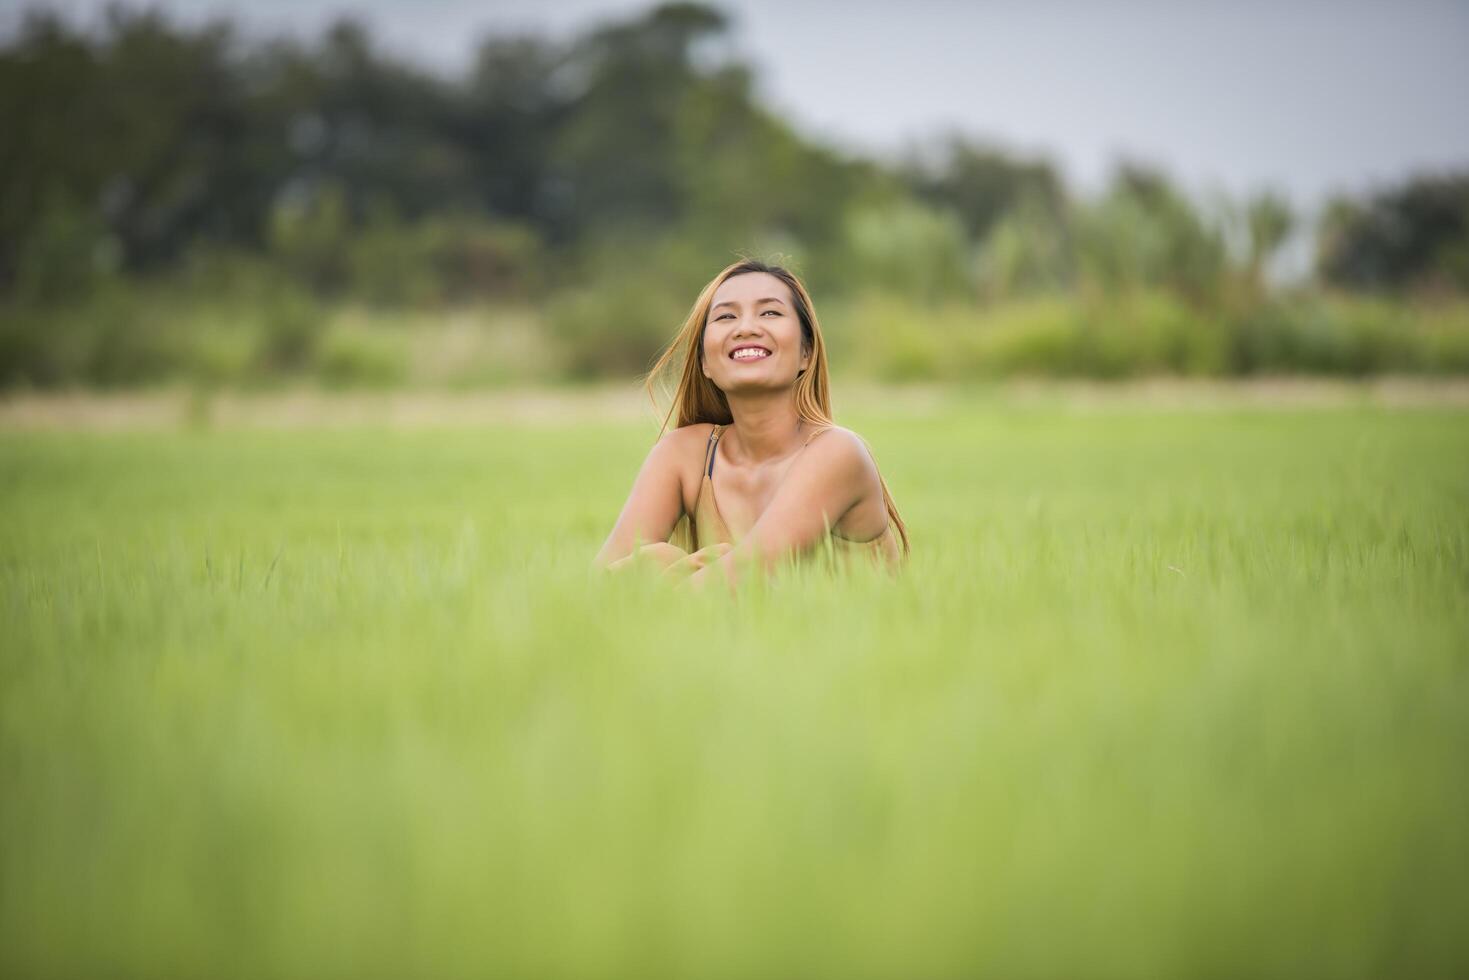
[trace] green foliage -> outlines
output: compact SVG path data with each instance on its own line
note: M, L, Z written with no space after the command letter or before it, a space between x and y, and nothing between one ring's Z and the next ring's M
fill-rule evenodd
M1078 247L1080 265L1089 278L1107 292L1118 293L1141 287L1167 287L1196 304L1210 304L1218 301L1228 257L1220 230L1206 223L1193 206L1161 173L1135 164L1120 167L1108 192L1098 202L1082 209Z
M581 288L561 290L546 304L456 306L420 311L321 303L295 283L247 257L199 256L187 285L117 284L67 307L0 304L0 384L48 387L87 384L128 385L184 379L208 384L259 385L290 376L337 385L458 386L634 376L648 369L688 314L687 296L649 270L608 263ZM1469 306L1304 293L1219 311L1201 310L1163 289L1083 300L1060 294L1039 294L978 307L963 301L920 305L885 290L871 290L819 305L834 370L847 376L894 380L972 380L1016 375L1102 378L1165 375L1462 373L1469 370ZM646 244L647 255L677 246Z
M400 221L389 202L378 201L361 231L345 246L349 286L345 293L382 308L414 308L437 307L491 297L503 300L522 300L542 294L547 262L540 239L530 227L506 222L493 224L470 218L430 217L410 225Z
M1065 290L1073 284L1074 272L1069 229L1036 202L1027 199L1020 202L993 226L978 255L975 273L980 297L992 302L1006 298L1040 294L1054 294Z
M321 334L322 309L300 291L287 288L274 293L264 303L258 313L264 328L261 352L264 366L269 373L291 374L305 368L311 359Z
M77 203L63 192L53 190L50 202L43 208L36 224L17 250L14 296L18 302L31 305L64 305L85 299L115 280L120 257L117 244L97 216Z
M929 304L972 294L970 247L957 214L908 200L898 200L856 208L847 218L845 248L850 279L869 289L883 289L911 302Z
M102 386L132 385L181 372L189 364L177 323L162 324L151 319L148 301L137 291L123 286L94 291L89 298L61 306L37 306L19 303L0 306L0 363L4 368L5 385L47 387L88 384Z
M923 151L912 155L896 171L905 185L923 200L937 207L951 209L961 220L970 239L983 242L1017 207L1027 207L1032 213L1032 219L1043 214L1053 223L1062 224L1066 197L1062 181L1047 160L1027 160L999 147L975 144L961 134L951 133Z
M340 20L311 41L239 37L228 22L176 25L163 13L113 7L95 31L70 27L59 14L35 11L0 46L0 124L7 166L0 167L0 385L131 384L174 379L254 384L295 377L373 384L625 377L647 369L712 273L744 253L771 256L802 273L821 310L850 310L858 327L833 356L879 378L972 378L1014 372L1111 377L1149 373L1456 371L1464 362L1463 304L1469 292L1469 177L1426 175L1332 207L1319 239L1322 284L1357 297L1279 288L1266 275L1298 223L1287 200L1270 191L1202 207L1157 169L1125 162L1100 197L1074 198L1051 163L951 132L921 145L897 165L851 157L804 134L757 98L757 69L732 46L732 21L717 7L673 2L603 22L565 41L528 35L487 38L463 78L444 78L388 56L361 23ZM502 310L531 310L515 329L516 355L497 365L484 353L493 331L456 333L472 355L459 372L425 354L448 319L494 320ZM330 335L332 322L369 310L367 332ZM1398 310L1374 304L1371 291L1397 297ZM440 323L415 338L404 323Z
M1262 192L1252 197L1246 205L1246 219L1249 235L1249 268L1251 277L1258 282L1262 277L1265 266L1286 241L1295 223L1295 217L1288 202L1278 194L1271 192Z
M598 223L649 223L660 226L676 223L684 214L677 147L684 102L703 87L689 51L700 39L721 34L727 27L726 17L713 8L695 4L668 4L654 8L637 20L601 25L576 42L569 54L584 71L579 92L567 108L564 122L550 139L545 166L547 173L572 192L556 215L563 227L575 233L593 230Z
M409 351L402 334L344 329L329 330L322 338L317 357L319 375L326 386L336 388L377 387L400 387L408 377Z
M514 301L540 295L547 275L547 258L541 240L532 228L511 222L490 223L473 217L430 216L411 223L403 221L389 198L377 197L369 204L365 218L358 222L351 217L341 184L332 182L304 194L302 200L280 204L272 215L271 250L280 267L312 292L327 298L351 297L384 308L430 307L491 297Z
M1380 373L1457 373L1469 370L1464 331L1469 324L1464 309L1430 305L1417 305L1342 295L1305 295L1252 308L1238 316L1233 325L1233 369L1241 374L1292 369L1300 372L1357 375Z
M985 318L966 356L975 373L993 376L1016 374L1072 376L1106 378L1153 374L1192 375L1221 373L1224 365L1226 339L1221 324L1194 312L1165 292L1136 293L1084 307L1044 299L995 310L992 317Z
M1360 202L1340 197L1329 205L1319 244L1318 271L1324 280L1338 286L1357 289L1416 290L1436 293L1469 291L1469 174L1416 175L1399 186L1383 190Z
M566 372L572 378L631 376L647 371L662 348L674 339L688 308L672 290L658 282L631 272L624 275L609 275L559 295L548 311L547 326L566 352Z
M269 243L271 252L292 275L317 292L328 293L340 290L347 281L349 243L353 236L352 222L343 188L339 183L328 183L311 191L303 191L299 199L285 202L277 206L271 214Z
M898 581L797 573L740 596L672 597L661 583L586 575L652 439L651 428L592 421L411 432L396 429L0 434L0 760L0 973L14 977L580 976L895 977L1242 976L1457 977L1469 962L1469 864L1465 636L1469 634L1469 425L1462 410L1046 407L955 396L920 418L842 417L871 442L915 540L912 564Z
M315 350L327 313L293 282L255 268L249 259L202 255L195 270L196 284L119 282L68 305L0 304L0 362L5 368L4 384L49 387L76 385L135 385L182 379L213 383L255 383L315 371ZM206 286L227 284L228 291L209 291Z
M1415 306L1343 295L1328 297L1306 295L1230 312L1201 311L1164 290L1147 290L1081 303L1063 296L1041 296L994 305L978 313L963 304L920 308L873 293L834 308L828 319L834 361L841 369L891 380L961 380L1018 375L1106 378L1145 375L1221 376L1259 374L1459 373L1469 370L1469 307Z

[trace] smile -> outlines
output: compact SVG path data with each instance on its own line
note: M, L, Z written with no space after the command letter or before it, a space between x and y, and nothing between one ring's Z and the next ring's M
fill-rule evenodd
M729 357L736 360L756 360L771 356L771 352L763 347L753 346L747 346L736 349Z

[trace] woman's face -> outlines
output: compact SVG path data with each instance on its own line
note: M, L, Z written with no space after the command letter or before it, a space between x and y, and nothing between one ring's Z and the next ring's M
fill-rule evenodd
M714 295L703 335L703 371L726 395L743 390L790 388L795 382L799 372L809 366L810 352L804 348L800 320L793 304L791 291L782 280L768 273L754 272L733 276L720 285ZM764 349L749 351L740 357L733 356L738 349L749 347Z

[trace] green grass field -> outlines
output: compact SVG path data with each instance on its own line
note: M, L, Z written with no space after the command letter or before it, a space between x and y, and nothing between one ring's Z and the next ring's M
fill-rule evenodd
M885 418L878 403L838 418L870 441L914 539L913 563L896 585L861 571L839 581L799 571L731 600L717 590L679 597L649 578L592 578L586 566L614 521L653 432L619 424L372 430L0 433L0 973L8 977L1454 977L1469 970L1469 411L1440 408L1066 409L958 399L931 417Z

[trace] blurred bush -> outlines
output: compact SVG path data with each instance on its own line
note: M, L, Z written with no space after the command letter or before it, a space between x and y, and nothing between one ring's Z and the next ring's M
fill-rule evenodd
M897 381L928 379L947 380L1033 375L1105 379L1147 375L1214 376L1303 373L1360 375L1378 372L1469 373L1469 304L1421 306L1345 295L1285 297L1235 314L1196 308L1165 291L1153 289L1086 302L1060 294L1013 300L977 311L964 303L922 308L874 293L824 316L834 364L853 373Z
M584 379L597 377L632 376L647 370L661 349L672 341L688 310L687 297L676 296L670 288L634 274L602 277L584 285L568 289L555 299L547 311L547 328L563 347L565 371L571 378Z
M548 305L477 305L436 312L319 303L287 280L259 293L205 294L159 285L115 284L67 306L0 305L0 383L8 386L131 385L183 379L210 385L262 386L297 377L339 387L408 385L446 387L631 377L646 369L683 321L686 299L658 281L610 275L558 294ZM877 289L818 305L835 371L893 381L993 378L1015 375L1114 378L1159 374L1215 377L1301 373L1356 376L1385 372L1446 374L1469 373L1469 303L1421 303L1336 293L1281 296L1234 311L1197 308L1164 289L1146 289L1087 300L1066 294L1032 295L978 307L960 299L925 306Z
M881 289L919 303L932 304L973 295L971 247L956 211L902 199L878 205L864 205L852 209L845 226L846 270L852 281L868 289Z

